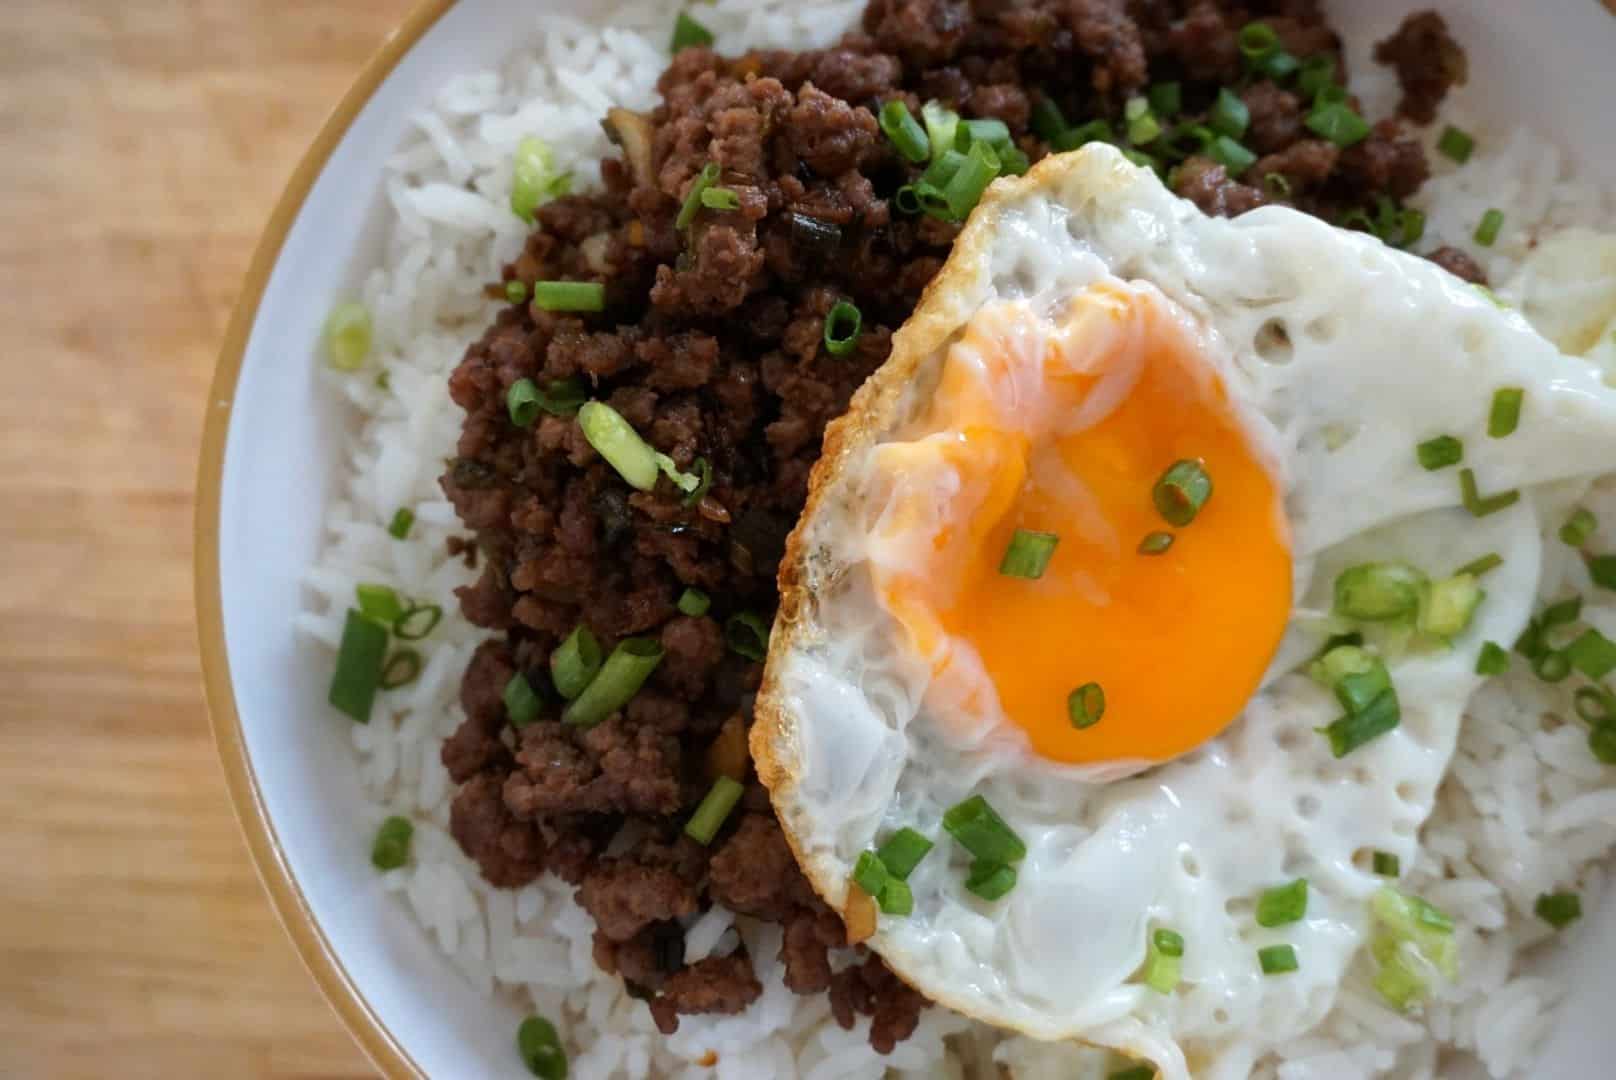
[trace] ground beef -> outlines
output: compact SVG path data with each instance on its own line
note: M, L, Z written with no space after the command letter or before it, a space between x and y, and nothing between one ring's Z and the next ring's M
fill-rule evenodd
M1266 203L1289 204L1332 221L1371 221L1421 185L1428 171L1420 143L1394 119L1345 152L1306 130L1307 102L1292 81L1250 77L1237 44L1241 28L1261 18L1294 56L1342 55L1314 0L870 0L859 28L828 49L726 57L695 47L672 57L652 113L609 118L624 152L601 163L602 192L551 201L502 281L585 280L605 285L604 311L575 315L510 304L466 351L447 386L465 421L440 485L471 536L457 543L481 574L457 595L467 619L497 635L474 653L461 683L465 722L442 746L443 763L456 785L450 832L493 885L519 886L548 871L571 883L596 924L595 961L642 997L665 1032L684 1014L737 1012L762 993L745 950L684 966L682 922L715 904L783 926L780 957L794 992L827 995L838 1022L871 1016L871 1044L884 1052L912 1031L925 1001L864 950L845 950L845 932L802 875L743 752L762 665L726 643L737 618L771 620L784 540L800 512L825 425L888 354L892 338L944 262L960 224L896 211L892 197L923 170L898 154L876 120L886 101L942 101L968 117L999 120L1031 161L1050 149L1030 128L1036 102L1053 102L1072 126L1100 119L1119 127L1128 100L1153 83L1181 83L1183 108L1164 128L1194 130L1224 86L1238 91L1252 116L1245 142L1260 159L1237 177L1212 159L1154 145L1164 179L1211 214L1234 215ZM550 655L581 624L607 653L628 638L656 639L664 656L648 682L620 709L587 730L561 721L566 704L550 683ZM512 423L505 397L518 380L607 402L699 489L689 495L664 475L648 490L633 489L592 449L572 411L557 406L526 428ZM1403 82L1406 116L1423 118L1464 70L1438 17L1415 17L1379 50ZM705 848L680 833L720 773L746 780L740 805ZM825 317L841 301L859 308L863 331L852 351L833 356L824 345ZM677 216L709 163L735 206L702 209L681 229ZM513 731L503 698L518 673L541 698L540 715ZM1460 252L1433 255L1461 276L1479 276ZM687 615L689 589L705 594L711 609Z
M1394 67L1402 92L1399 113L1421 124L1434 121L1438 107L1452 87L1466 83L1468 72L1467 55L1450 34L1442 16L1433 10L1409 14L1392 36L1376 45L1374 55L1376 61Z

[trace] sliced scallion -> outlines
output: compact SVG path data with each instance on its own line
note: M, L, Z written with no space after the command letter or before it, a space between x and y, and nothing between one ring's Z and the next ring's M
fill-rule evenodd
M391 816L382 822L378 829L372 845L371 858L372 864L379 870L388 871L402 867L408 862L413 834L413 824L402 816Z
M1474 234L1474 241L1482 247L1491 247L1496 241L1504 222L1504 214L1496 208L1490 208L1483 215Z
M530 1072L541 1080L565 1080L568 1073L568 1059L560 1038L553 1024L540 1016L528 1016L518 1028L516 1041L519 1055Z
M354 609L348 609L328 696L331 705L359 723L367 723L379 684L388 641L388 631L384 626Z
M515 672L502 691L502 700L506 708L508 719L512 727L520 730L536 720L542 708L542 701L523 672Z
M891 876L900 880L907 880L912 871L933 848L933 842L913 828L903 827L879 847L877 854L881 862Z
M1336 72L1336 60L1331 54L1321 53L1307 58L1301 61L1297 83L1297 87L1305 99L1314 99L1323 88L1334 83Z
M1334 583L1334 613L1350 618L1368 621L1382 621L1406 618L1416 614L1428 584L1427 576L1417 568L1401 562L1379 562L1353 566L1341 572Z
M1074 728L1081 730L1097 724L1104 715L1106 704L1104 689L1098 683L1089 682L1070 692L1067 701L1067 709L1069 721Z
M1177 932L1163 927L1152 932L1147 942L1146 958L1141 980L1151 989L1163 994L1170 994L1177 986L1181 977L1181 963L1185 947L1184 938Z
M1484 496L1480 494L1474 471L1468 467L1460 471L1461 492L1463 505L1475 517L1484 517L1508 508L1520 500L1519 490L1511 490Z
M1479 578L1503 564L1503 557L1496 552L1492 552L1477 558L1453 571L1455 576L1464 575Z
M1574 707L1580 719L1591 724L1600 724L1616 719L1616 693L1604 686L1582 686L1574 692Z
M1142 96L1137 96L1128 100L1125 106L1124 117L1126 125L1126 136L1129 142L1136 146L1146 145L1156 140L1163 133L1160 123L1152 111L1148 100Z
M1237 141L1241 139L1249 128L1250 120L1249 109L1240 97L1227 88L1222 88L1207 115L1207 123L1216 132Z
M356 302L346 302L335 305L324 324L323 335L328 360L332 367L341 371L355 371L363 366L372 344L372 321L368 309Z
M689 47L703 47L712 45L715 39L713 33L703 24L685 12L680 12L676 19L670 43L670 52L675 54Z
M1544 894L1538 897L1534 906L1534 912L1538 917L1558 931L1563 929L1581 917L1582 911L1579 894L1563 891L1562 893Z
M558 692L568 701L576 700L597 676L602 666L602 650L596 637L585 624L579 624L550 656L551 679Z
M1213 141L1207 151L1207 156L1223 166L1231 176L1237 176L1245 172L1257 159L1257 155L1229 136L1219 135Z
M681 502L686 506L692 506L701 501L711 488L713 480L713 473L710 465L704 457L698 457L693 463L692 467L697 478L697 484L695 488L687 492Z
M586 440L631 486L643 491L653 490L660 471L655 452L616 410L599 401L590 401L580 408L578 419Z
M1438 909L1416 896L1402 892L1388 885L1378 890L1370 899L1371 928L1370 951L1379 966L1374 982L1377 991L1396 1008L1405 1009L1427 995L1435 977L1452 979L1457 973L1458 951L1452 920Z
M1264 22L1251 22L1242 27L1237 36L1237 44L1242 56L1249 62L1255 63L1261 61L1280 49L1280 41L1276 32Z
M549 145L537 137L529 136L519 141L513 160L513 175L510 206L514 214L529 225L534 224L536 209L553 198L567 194L571 186L571 174L555 172L553 153ZM522 302L513 298L512 303Z
M943 818L944 829L970 853L978 859L993 863L1010 864L1018 862L1027 855L1025 845L980 793L965 800L946 811Z
M507 391L506 400L508 414L511 421L517 427L524 428L532 426L540 413L539 392L535 383L531 379L523 378L513 383Z
M588 393L582 379L577 377L569 377L564 379L551 381L537 391L536 401L538 408L549 415L564 417L570 417L576 415L588 398Z
M702 191L700 197L702 204L705 208L726 212L738 210L740 206L740 199L738 193L731 189L722 187L709 187Z
M916 119L905 102L896 98L884 103L879 116L879 125L898 152L909 161L917 164L927 161L931 153L930 141L926 131Z
M724 636L727 646L735 653L755 662L763 662L767 655L771 627L760 616L750 612L740 612L729 617L724 626Z
M1146 555L1160 555L1166 553L1173 545L1175 538L1174 533L1159 531L1155 531L1146 535L1138 547L1138 553Z
M399 540L407 539L415 520L415 513L407 507L401 507L395 513L390 522L387 530L391 536Z
M965 884L966 890L986 901L997 901L1012 891L1017 881L1017 872L1013 866L980 859L972 863Z
M1002 575L1033 580L1040 579L1045 572L1059 542L1058 534L1017 528L1013 534L999 565L998 572Z
M1505 387L1495 391L1491 403L1488 426L1488 435L1493 438L1506 437L1514 432L1518 426L1525 390L1519 387Z
M1150 108L1158 117L1171 119L1182 111L1182 88L1180 82L1173 81L1153 84L1146 93Z
M1260 968L1264 975L1277 975L1293 972L1299 970L1299 962L1294 945L1282 944L1259 949L1257 954Z
M1460 463L1464 452L1462 440L1449 435L1440 435L1417 445L1416 450L1417 457L1422 467L1428 471L1434 471Z
M1553 684L1561 682L1571 674L1571 662L1565 651L1545 650L1532 658L1532 668L1534 675L1542 681Z
M356 598L359 609L364 615L390 626L406 611L405 605L395 590L389 586L369 583L361 583L355 588Z
M1058 104L1050 97L1041 97L1031 110L1030 125L1033 132L1046 142L1052 142L1068 129L1068 123Z
M1616 723L1606 720L1595 724L1588 737L1589 750L1597 760L1608 765L1616 765Z
M1507 651L1495 642L1488 641L1483 644L1477 659L1475 670L1476 674L1489 677L1504 674L1509 669L1509 656Z
M532 287L534 304L542 310L556 312L599 312L605 309L605 285L594 282L555 281L538 281Z
M709 844L735 807L745 789L740 783L727 776L719 776L714 783L686 825L685 834L702 845Z
M1308 883L1306 878L1298 878L1290 883L1267 890L1260 895L1256 906L1255 919L1259 926L1270 928L1296 922L1305 917L1308 904Z
M1176 462L1168 468L1154 486L1152 496L1155 507L1163 519L1174 526L1183 527L1192 523L1213 493L1212 481L1202 461L1185 459Z
M409 607L393 621L392 628L394 635L405 641L419 641L430 635L442 619L443 613L441 606L434 604L422 604L416 603Z
M1608 590L1616 590L1616 555L1604 555L1591 557L1586 560L1586 566L1591 579L1595 585Z
M707 162L693 180L675 221L676 227L681 230L688 228L693 222L702 207L702 193L717 182L721 170L717 163Z
M1468 161L1475 147L1475 139L1466 132L1453 126L1447 126L1442 133L1437 144L1439 152L1460 165Z
M676 602L677 610L684 615L692 617L698 617L706 614L710 607L711 603L710 597L703 591L693 588L685 588Z
M1590 539L1597 528L1597 520L1591 511L1583 507L1578 507L1561 527L1558 535L1562 542L1572 547L1581 547Z
M922 118L924 122L931 155L935 159L954 149L957 142L960 119L957 113L932 100L922 105ZM1054 106L1047 99L1040 105ZM1038 112L1034 109L1035 123Z
M876 852L867 850L861 853L855 863L852 875L853 882L875 899L880 897L889 879L889 872Z
M663 650L657 640L632 637L619 643L608 657L599 672L580 695L567 706L562 715L563 721L578 727L593 727L629 702L662 660Z
M1097 119L1067 130L1056 137L1051 143L1052 149L1058 152L1065 152L1077 149L1091 142L1112 142L1116 136L1109 122L1103 119Z
M954 220L964 221L980 200L987 187L1000 172L1002 163L988 143L977 141L972 143L963 163L941 190Z
M1372 854L1372 867L1373 873L1379 876L1395 878L1400 876L1400 859L1396 854L1377 850Z
M529 296L529 290L526 282L519 279L514 279L506 283L505 290L505 295L508 302L514 305L519 305L525 303Z
M419 652L412 648L402 648L395 651L384 663L379 680L379 687L384 690L394 690L413 683L419 676L423 666L423 661Z
M1359 712L1349 713L1328 725L1323 731L1329 740L1333 756L1339 759L1397 727L1400 721L1400 706L1394 690L1388 690L1381 693Z
M878 905L883 914L898 916L906 916L912 913L914 905L912 891L907 883L897 878L889 878L877 899Z
M1420 606L1417 625L1420 632L1443 639L1454 638L1466 630L1485 595L1475 578L1469 575L1455 575L1432 583Z
M830 310L824 321L823 338L826 349L833 355L840 356L850 353L857 345L862 329L862 315L859 308L846 300L839 300Z
M1616 669L1616 644L1596 629L1588 629L1568 645L1564 651L1571 666L1588 678L1597 682Z
M1344 101L1315 108L1305 120L1305 126L1316 134L1343 149L1349 148L1364 140L1370 133L1370 125Z
M1108 1075L1107 1080L1153 1080L1156 1076L1156 1070L1153 1066L1141 1065L1113 1072Z

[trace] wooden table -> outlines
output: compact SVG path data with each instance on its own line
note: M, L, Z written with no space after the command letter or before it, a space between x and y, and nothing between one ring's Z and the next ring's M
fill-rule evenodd
M292 167L331 106L411 0L7 0L0 39L0 1077L351 1077L370 1071L305 972L265 901L227 801L203 706L193 624L191 577L192 491L203 404L219 341L259 231Z

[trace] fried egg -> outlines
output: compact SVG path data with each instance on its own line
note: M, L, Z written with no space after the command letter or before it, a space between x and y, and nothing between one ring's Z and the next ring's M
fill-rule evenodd
M907 877L913 911L881 915L868 945L933 1001L1040 1040L1080 1040L1153 1062L1166 1078L1244 1076L1263 1051L1321 1020L1366 934L1375 850L1409 863L1452 751L1482 642L1511 642L1528 620L1542 560L1538 485L1607 469L1616 448L1616 396L1589 365L1562 355L1515 313L1431 264L1285 208L1262 208L1236 220L1208 219L1108 146L1090 146L993 186L880 370L831 429L781 572L782 600L752 734L753 756L804 870L829 904L845 911L860 857L907 827L936 844ZM1341 570L1372 561L1403 561L1439 577L1496 552L1476 617L1448 644L1388 661L1403 712L1398 727L1338 758L1321 732L1342 713L1331 694L1298 672L1331 631L1331 589ZM1011 890L991 901L966 887L973 859L941 824L948 809L981 795L1025 845ZM1519 500L1480 517L1466 509L1457 467L1423 468L1415 445L1440 434L1460 439L1480 495L1521 489ZM1195 462L1212 487L1192 522L1171 526L1152 494L1175 462ZM1148 941L1163 928L1184 938L1181 981L1167 994L1144 984ZM1306 877L1306 917L1281 926L1258 926L1252 908L1263 891ZM1055 540L1040 576L1001 572L1017 532ZM1509 437L1488 436L1489 401L1502 387L1525 389L1519 424ZM1265 975L1257 951L1281 944L1295 949L1296 970ZM1104 691L1097 723L1091 701L1072 692L1091 683Z

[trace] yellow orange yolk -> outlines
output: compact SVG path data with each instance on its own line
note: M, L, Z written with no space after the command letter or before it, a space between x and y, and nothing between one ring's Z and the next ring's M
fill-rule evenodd
M1004 718L1021 729L1040 756L1064 763L1158 762L1186 752L1219 733L1244 708L1276 651L1291 609L1292 568L1281 491L1214 367L1159 293L1110 283L1086 289L1052 320L1005 301L983 309L945 356L938 385L922 416L898 440L876 448L874 486L888 493L870 539L872 574L880 600L933 665L932 713L982 715L995 698ZM1170 465L1198 458L1213 481L1213 494L1189 525L1174 529L1156 511L1152 490ZM1002 575L999 564L1017 528L1056 534L1060 540L1042 577L1031 580ZM1090 681L1102 686L1107 704L1101 722L1079 730L1070 719L1067 696ZM1143 555L1139 543L1157 530L1176 534L1167 553Z

